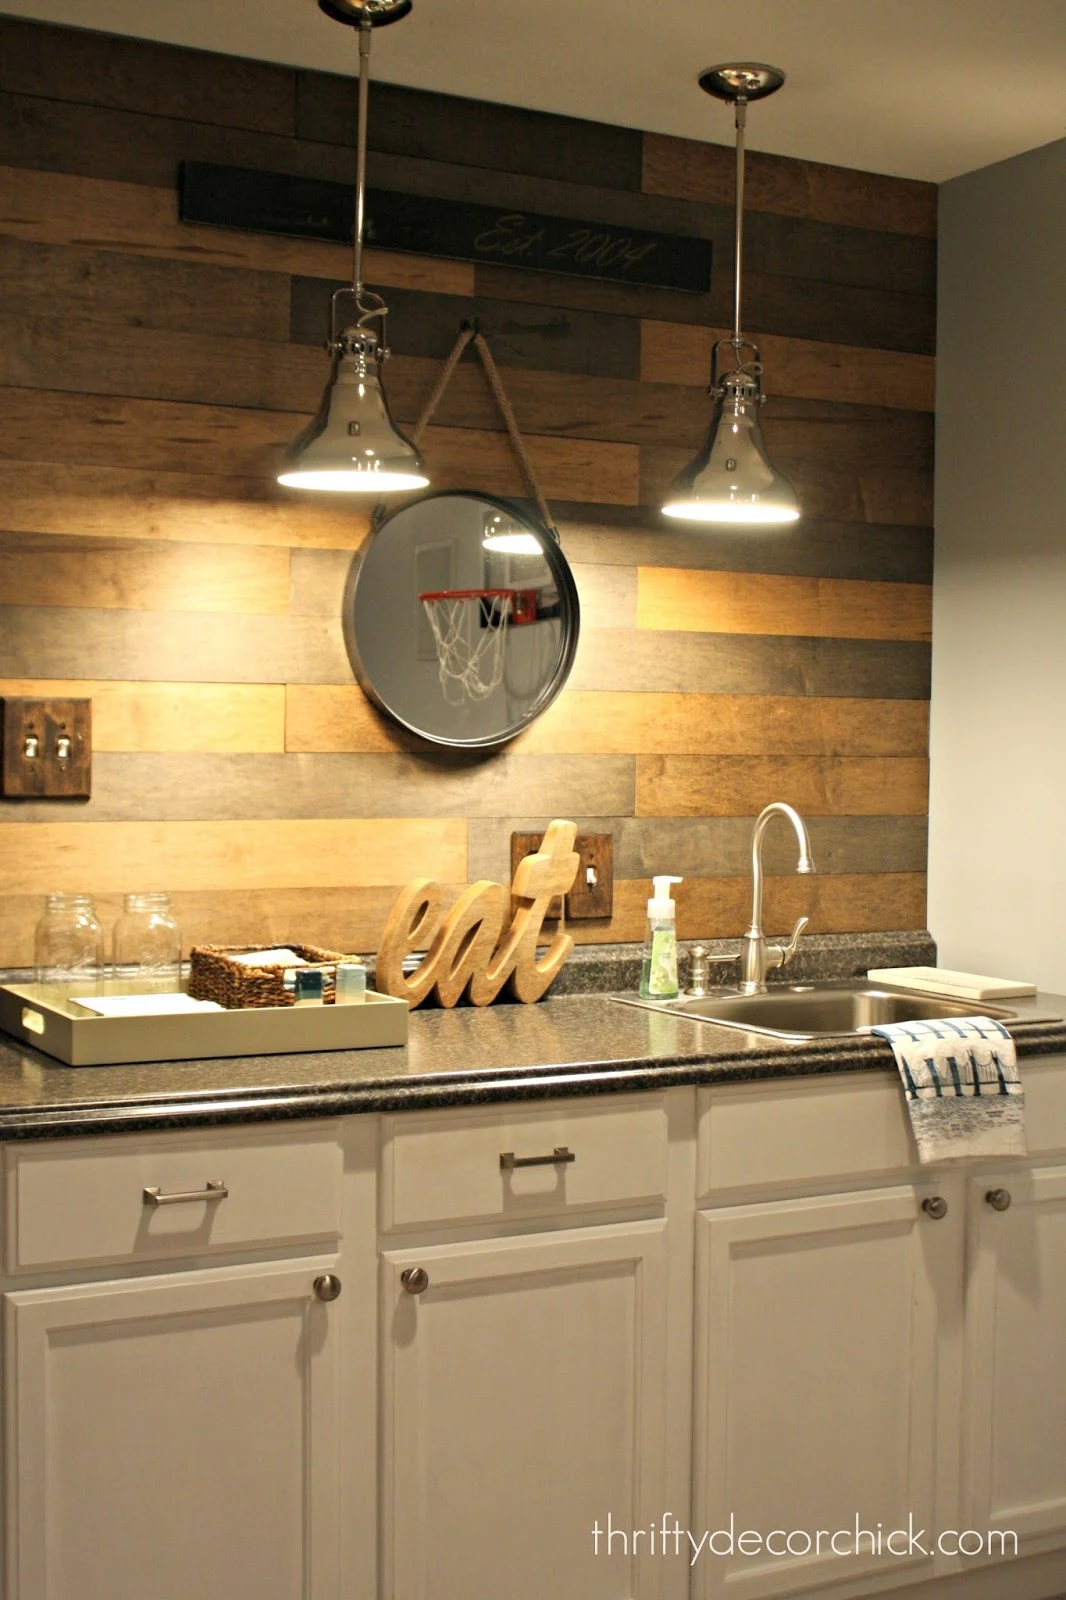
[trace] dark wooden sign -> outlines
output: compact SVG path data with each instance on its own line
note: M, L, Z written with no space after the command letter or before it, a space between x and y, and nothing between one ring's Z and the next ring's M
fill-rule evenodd
M532 213L458 201L372 189L367 192L365 242L379 249L498 264L706 294L711 285L712 243L707 240ZM187 222L341 242L352 241L355 196L349 186L327 181L198 162L182 164L180 219Z

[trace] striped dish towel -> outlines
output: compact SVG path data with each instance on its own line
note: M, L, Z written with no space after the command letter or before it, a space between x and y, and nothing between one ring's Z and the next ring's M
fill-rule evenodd
M906 1095L907 1105L921 1163L983 1157L1026 1156L1027 1150L1024 1122L1024 1092L1018 1075L1014 1042L1005 1028L990 1018L980 1016L875 1026L870 1031L887 1039L893 1048Z

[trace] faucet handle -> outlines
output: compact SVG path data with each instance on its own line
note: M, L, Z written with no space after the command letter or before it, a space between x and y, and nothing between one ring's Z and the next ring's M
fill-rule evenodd
M769 970L786 966L794 957L801 937L809 922L809 916L801 916L797 921L787 944L783 945L775 944L766 946L766 965Z
M809 923L809 917L804 915L797 920L788 943L783 947L781 965L787 965L792 959L796 953L800 939Z

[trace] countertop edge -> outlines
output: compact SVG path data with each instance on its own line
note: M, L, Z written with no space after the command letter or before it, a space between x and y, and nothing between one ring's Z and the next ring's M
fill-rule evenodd
M675 1087L704 1086L896 1071L889 1045L869 1038L852 1042L739 1052L735 1055L638 1057L629 1060L570 1062L391 1080L383 1079L345 1085L276 1088L221 1094L208 1091L116 1102L72 1102L52 1108L0 1109L0 1142L162 1131L391 1112L642 1092ZM1066 1053L1066 1022L1036 1022L1012 1027L1020 1061Z

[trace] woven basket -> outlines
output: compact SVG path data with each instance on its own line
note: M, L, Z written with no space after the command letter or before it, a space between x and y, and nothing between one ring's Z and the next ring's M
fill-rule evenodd
M261 949L261 945L224 946L202 945L192 947L188 992L191 997L215 1002L226 1009L237 1009L294 1005L294 991L285 989L284 976L287 971L300 970L279 965L247 966L231 958ZM302 944L288 943L283 946L310 963L331 963L357 961L361 958ZM323 1003L332 1004L335 998L335 976L332 972L323 974Z

